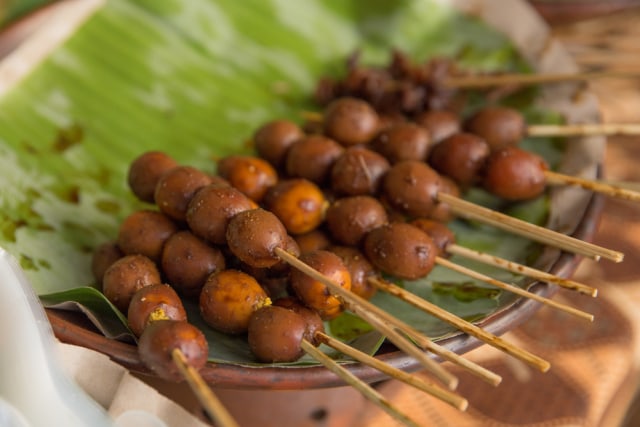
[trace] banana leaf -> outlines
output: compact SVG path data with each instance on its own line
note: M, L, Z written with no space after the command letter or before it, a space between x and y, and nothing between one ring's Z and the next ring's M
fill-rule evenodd
M71 36L0 97L0 245L17 258L45 306L82 307L108 336L121 337L129 333L124 318L96 289L89 267L93 248L115 238L121 220L136 209L149 207L133 197L126 185L127 164L146 150L163 150L182 163L213 172L215 159L233 153L252 151L246 142L261 123L280 117L300 121L300 111L317 108L311 96L320 76L341 76L347 56L359 49L364 64L386 64L392 48L402 49L418 62L437 55L453 56L461 66L478 70L527 70L510 41L475 18L459 14L447 6L435 1L255 0L183 0L149 1L107 0ZM513 297L438 267L425 279L400 284L448 310L471 320L481 319L514 302ZM525 239L475 224L454 220L458 243L530 264L540 249ZM231 337L215 332L201 322L196 305L188 304L190 320L204 329L211 343L211 361L256 365L243 337ZM453 329L389 296L378 294L372 301L432 337L444 337ZM348 312L327 326L331 333L373 354L382 340ZM509 208L511 213L543 225L548 215L548 199L544 197ZM559 117L534 107L535 90L506 101L517 103L528 118L554 123ZM549 139L528 146L541 153L553 164L560 158L563 148ZM487 267L465 263L496 278L527 285L522 279ZM479 190L467 196L486 205L504 206ZM311 363L306 358L295 364Z

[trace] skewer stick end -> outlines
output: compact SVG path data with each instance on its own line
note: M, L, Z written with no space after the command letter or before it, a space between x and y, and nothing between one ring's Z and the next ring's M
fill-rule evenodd
M452 376L446 385L451 391L456 390L459 383L459 379L457 377L453 376Z
M498 386L502 383L502 377L498 375L495 376L497 377L491 380L490 384L497 387Z

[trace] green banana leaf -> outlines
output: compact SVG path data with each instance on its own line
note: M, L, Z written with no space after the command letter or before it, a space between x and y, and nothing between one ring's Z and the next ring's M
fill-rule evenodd
M123 317L96 289L90 271L91 252L97 245L115 238L119 224L129 213L146 206L130 195L125 178L129 162L146 150L163 150L181 162L214 172L214 159L232 153L251 151L246 142L259 125L276 117L300 121L300 111L317 108L310 97L320 76L342 74L346 57L358 48L366 64L384 64L393 48L399 48L418 61L440 54L455 57L463 67L487 70L523 70L527 69L507 39L473 18L460 15L444 5L432 1L260 0L240 1L227 0L108 0L60 47L0 98L0 245L16 257L46 306L81 306L108 336L121 337L129 333ZM481 319L513 302L515 298L438 267L425 279L401 284L408 289L467 319ZM531 262L540 249L527 240L472 223L455 221L452 225L461 244L521 262ZM197 307L188 303L190 320L205 329L211 344L211 361L255 365L244 337L228 337L211 330L199 318ZM378 294L372 301L434 338L453 333L451 328L389 296ZM370 353L375 352L381 338L348 313L327 325L331 333ZM510 207L508 212L536 223L545 223L549 201L544 198ZM539 122L556 122L556 115L533 108L534 90L509 100ZM553 164L561 156L561 146L547 139L528 146L544 155ZM470 263L466 264L499 279L527 285L521 278ZM467 197L488 205L505 207L481 191L471 192ZM296 364L311 363L306 358Z

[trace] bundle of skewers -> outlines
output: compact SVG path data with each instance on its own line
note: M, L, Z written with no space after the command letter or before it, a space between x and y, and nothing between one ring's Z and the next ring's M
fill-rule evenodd
M456 93L449 78L450 62L438 60L416 65L397 52L388 68L365 68L351 60L346 79L338 81L321 80L316 97L325 110L306 114L303 126L288 120L274 120L261 126L252 136L256 155L232 155L217 160L216 175L177 162L164 152L145 152L131 163L128 175L129 188L141 201L156 205L133 213L122 222L117 239L96 249L92 270L106 297L127 316L131 330L138 338L140 359L158 376L177 381L186 377L208 412L222 426L235 424L197 373L206 363L209 344L200 330L188 322L182 299L197 300L201 317L209 327L226 334L245 335L255 359L263 363L293 362L306 354L321 363L405 425L417 424L317 347L321 344L407 383L463 411L469 403L454 392L459 381L431 356L458 364L493 385L499 385L501 377L439 345L424 334L368 301L378 291L390 294L544 372L550 368L550 363L394 284L394 279L411 280L427 277L436 265L592 322L590 314L452 262L450 255L464 257L594 297L598 291L587 285L459 245L447 222L457 217L482 222L573 254L622 262L623 254L472 204L461 197L469 188L478 187L512 203L539 197L549 185L575 185L631 200L640 200L639 193L552 172L543 158L516 146L523 137L541 134L516 111L502 107L485 107L464 120L447 108ZM390 366L330 336L324 329L324 322L338 317L346 310L361 318L399 349L416 359L434 379L427 382Z

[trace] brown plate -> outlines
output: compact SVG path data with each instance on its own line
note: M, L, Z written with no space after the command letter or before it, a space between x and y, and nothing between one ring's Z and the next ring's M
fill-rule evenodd
M229 364L208 363L200 372L206 382L219 388L250 389L298 389L342 386L343 382L334 374L323 367L269 367L251 368ZM107 338L103 335L80 313L48 309L46 311L56 336L63 342L86 347L108 355L111 359L133 371L151 374L147 367L140 360L136 346ZM540 303L529 299L523 299L508 308L488 317L477 325L496 335L500 335L518 326L534 315L540 307ZM573 236L589 242L595 234L603 203L602 196L593 196ZM420 365L411 357L389 345L382 348L376 356L379 360L397 368L410 372L420 369ZM482 342L473 337L461 333L438 342L451 351L462 354L480 346ZM570 254L562 254L550 270L551 273L566 278L571 276L581 261L581 257ZM387 377L371 367L358 363L347 365L350 371L364 381L372 383L387 379ZM551 297L558 288L542 283L535 283L530 290L542 296Z

